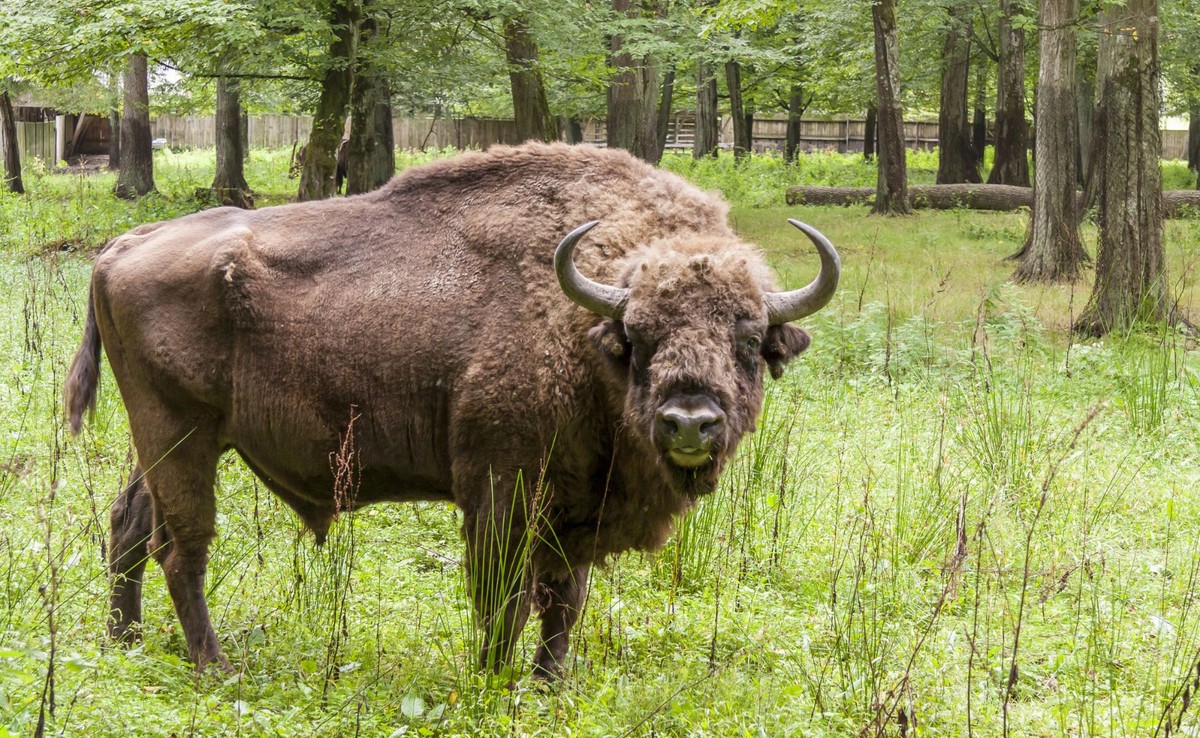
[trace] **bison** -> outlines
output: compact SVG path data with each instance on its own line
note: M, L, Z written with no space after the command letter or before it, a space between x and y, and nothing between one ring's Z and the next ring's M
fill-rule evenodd
M542 617L533 674L550 680L560 673L586 592L589 567L623 550L660 548L678 516L715 488L721 471L760 413L765 372L777 378L811 340L794 322L830 301L841 270L836 250L817 230L791 220L818 248L820 274L805 288L780 293L759 251L735 237L720 199L618 150L529 143L468 154L411 169L369 195L252 210L219 208L133 229L107 244L95 261L84 335L64 389L72 431L94 407L103 345L127 412L138 468L111 508L109 636L119 641L137 638L145 560L158 560L196 668L215 662L227 669L204 598L207 551L216 531L215 473L221 454L234 449L265 485L292 507L320 542L339 511L378 501L449 500L462 511L469 589L485 635L480 664L495 669L507 662L532 608ZM353 495L336 495L334 454L344 449L353 426Z

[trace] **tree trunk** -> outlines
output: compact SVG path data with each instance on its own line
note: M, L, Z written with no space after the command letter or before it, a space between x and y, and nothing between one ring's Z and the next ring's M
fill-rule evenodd
M1040 54L1036 123L1037 155L1035 159L1034 202L1025 244L1016 257L1021 261L1013 277L1019 282L1071 282L1079 276L1080 267L1090 259L1080 242L1078 233L1079 215L1076 192L1077 125L1076 120L1076 25L1079 11L1078 0L1039 0Z
M108 170L118 170L120 166L120 89L119 75L109 72L109 85L111 106L109 107L108 116L110 130L108 150Z
M518 16L506 18L503 24L506 51L517 136L518 141L534 140L545 141L559 140L558 120L551 114L539 65L539 49L525 18Z
M212 186L214 193L223 204L244 208L253 208L253 201L244 174L244 157L242 134L242 115L240 103L240 82L233 78L222 77L217 79L216 92L215 137L216 145L216 171Z
M751 150L750 132L748 128L744 110L742 96L740 65L735 59L725 63L726 80L729 94L731 123L733 128L733 150L735 159L742 160Z
M23 194L24 190L21 174L20 152L18 146L15 121L15 115L8 90L3 90L0 94L0 148L3 152L5 188L14 193Z
M1025 41L1023 29L1012 24L1012 17L1016 12L1016 0L1001 0L1001 15L998 40L999 52L995 133L995 152L993 168L987 180L988 184L1005 184L1029 187L1029 175L1027 155L1028 141L1028 127L1025 116L1024 88L1025 70Z
M120 128L120 142L121 166L115 188L115 194L120 198L131 199L147 194L154 189L152 149L149 115L147 61L145 55L131 55L127 61L127 66L123 76L123 113Z
M698 62L697 93L697 107L693 148L693 158L716 157L719 151L719 132L718 97L717 81L711 64L701 61Z
M1074 329L1094 336L1129 327L1139 320L1161 321L1177 319L1167 291L1165 254L1162 239L1162 201L1160 109L1160 77L1158 51L1158 0L1128 0L1124 5L1105 5L1100 14L1101 31L1098 53L1096 114L1093 124L1093 167L1098 208L1099 241L1095 284L1089 301Z
M635 59L624 48L624 39L619 35L613 35L610 42L611 66L617 70L607 90L607 147L626 149L636 156L656 164L661 154L657 146L658 72L651 59L647 57ZM619 16L640 17L641 8L630 0L612 0L612 7Z
M864 160L869 161L874 159L877 146L877 142L878 130L877 126L878 116L878 110L875 105L871 105L867 108L864 126L864 146L863 150Z
M389 181L395 172L395 151L390 90L389 82L369 60L365 47L377 38L378 24L375 16L366 11L362 24L351 98L351 131L346 154L346 194L359 194L376 189Z
M1187 159L1188 167L1194 171L1200 171L1200 108L1193 108L1189 113L1189 125L1187 143Z
M249 117L244 108L241 113L239 124L241 141L241 149L243 161L249 160Z
M673 95L676 72L674 65L671 65L664 75L661 87L661 95L657 112L656 141L660 159L666 148L666 142L669 130L673 101Z
M872 7L878 117L878 163L877 192L872 212L876 214L897 215L907 214L911 211L907 191L906 158L900 90L899 60L895 11L895 0L879 0Z
M794 162L797 158L800 145L801 123L806 106L803 96L803 86L795 83L790 90L788 106L788 119L784 155L787 162Z
M582 124L579 118L575 116L565 116L564 122L566 134L566 141L570 144L577 144L582 143L583 139Z
M945 184L969 182L974 183L981 182L969 134L967 107L967 93L969 73L969 46L964 32L967 7L960 4L952 4L949 9L949 25L943 47L939 121L939 164L936 179L937 184Z
M987 142L987 119L986 102L987 78L987 65L980 54L980 61L976 64L974 98L974 109L972 125L972 142L976 168L983 167Z
M342 140L352 83L357 7L355 0L334 0L331 22L335 37L330 46L327 59L329 65L323 77L321 94L314 114L311 134L305 150L298 195L298 201L325 199L333 196L336 190L337 155Z

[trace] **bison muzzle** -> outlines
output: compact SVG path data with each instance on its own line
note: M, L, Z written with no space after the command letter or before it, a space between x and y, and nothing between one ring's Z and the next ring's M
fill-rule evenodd
M532 608L541 614L541 641L534 658L534 675L553 679L565 663L569 632L581 613L590 566L624 550L659 548L678 516L715 488L722 469L761 411L766 371L776 378L809 343L808 333L790 323L822 308L834 294L840 267L835 249L818 231L792 220L818 248L821 272L807 288L780 293L759 251L733 235L721 200L617 150L533 144L465 155L406 171L376 193L251 211L220 208L134 229L108 243L95 262L84 337L65 386L67 412L73 431L96 402L102 346L127 411L138 468L111 508L109 636L122 641L138 637L145 560L159 561L194 664L227 667L203 597L208 547L216 532L215 474L219 457L230 449L322 539L340 511L379 501L444 500L461 508L469 589L485 636L481 664L492 669L507 663ZM344 446L353 424L353 494L340 494L331 459Z

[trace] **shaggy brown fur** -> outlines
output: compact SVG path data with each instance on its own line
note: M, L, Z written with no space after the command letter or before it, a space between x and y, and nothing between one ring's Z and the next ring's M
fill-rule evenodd
M215 533L214 479L218 458L230 448L323 539L336 510L330 461L353 411L358 473L355 505L387 500L450 500L462 509L472 592L489 638L481 660L492 667L506 662L532 605L542 613L542 644L534 659L537 674L557 675L567 651L567 635L579 614L589 566L618 551L661 547L675 518L711 489L742 436L752 430L762 402L764 365L775 375L808 344L807 333L790 325L768 326L761 294L776 287L757 250L736 240L719 199L617 150L533 144L459 156L405 172L379 191L359 196L250 211L224 207L136 229L110 242L96 259L87 327L67 383L66 401L73 430L94 401L102 342L129 415L132 437L144 477L125 490L112 510L112 636L136 636L146 545L160 561L196 667L224 661L202 596L207 549ZM654 417L668 397L705 397L725 413L725 426L704 466L683 469L670 462ZM623 322L602 319L565 298L551 267L555 246L567 232L589 219L601 222L579 245L575 263L591 278L632 288ZM499 567L519 576L497 577Z

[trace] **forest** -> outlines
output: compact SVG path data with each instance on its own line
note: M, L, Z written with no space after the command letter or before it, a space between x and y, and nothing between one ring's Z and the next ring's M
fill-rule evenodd
M9 0L0 19L0 281L0 708L0 735L806 735L857 736L1192 735L1200 732L1200 498L1200 362L1195 351L1200 310L1200 3L1195 0L850 0L606 0L558 3L499 0ZM398 173L460 155L464 149L539 140L622 149L725 199L736 236L759 247L785 289L807 284L819 262L786 221L793 217L821 229L842 255L841 287L827 308L802 322L813 343L767 391L756 431L744 438L715 491L681 519L661 551L630 551L592 569L562 680L545 686L528 672L540 638L528 628L513 665L494 675L476 664L482 641L463 558L463 513L444 501L375 505L336 518L322 544L234 453L221 457L205 594L230 671L195 669L159 565L147 567L140 639L125 644L107 639L111 507L139 469L121 393L105 367L95 411L78 436L69 431L62 390L87 319L92 262L104 244L132 228L224 205L248 210L373 192ZM253 143L273 120L289 132L270 147ZM183 135L203 127L205 144Z

